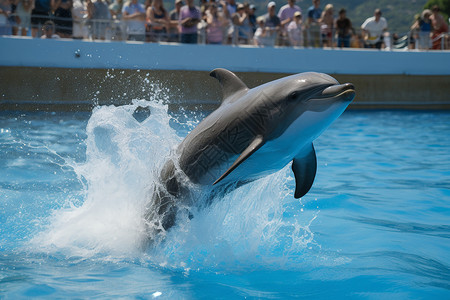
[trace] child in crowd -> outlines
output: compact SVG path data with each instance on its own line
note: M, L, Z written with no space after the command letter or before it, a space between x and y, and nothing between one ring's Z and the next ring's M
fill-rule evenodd
M40 37L43 39L59 39L60 37L59 35L55 34L55 23L52 21L49 20L45 22L42 29L43 33L44 34Z

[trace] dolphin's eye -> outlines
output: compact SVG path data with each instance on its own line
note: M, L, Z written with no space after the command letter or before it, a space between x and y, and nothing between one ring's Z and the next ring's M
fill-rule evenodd
M295 92L290 93L288 97L288 100L293 100L291 101L296 100L297 100L298 97L300 93L297 91L293 91Z

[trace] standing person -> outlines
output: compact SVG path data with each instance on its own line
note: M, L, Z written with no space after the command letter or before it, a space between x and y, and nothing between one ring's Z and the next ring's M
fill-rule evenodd
M296 47L303 46L303 25L302 16L301 12L295 12L294 15L294 20L289 23L287 27L287 31L289 39L290 45Z
M187 0L186 5L182 7L180 11L179 22L181 29L181 43L196 44L198 39L197 26L201 19L201 14L199 8L194 5L194 0Z
M232 15L237 12L237 4L235 0L227 0L227 2L224 8L224 10L226 13L227 14L226 17L231 19ZM225 9L226 7L226 11Z
M256 31L257 27L258 27L256 18L257 18L255 14L256 10L256 6L252 4L249 7L249 20L251 28L253 33Z
M299 6L295 5L296 1L297 0L288 0L288 3L280 8L278 15L279 18L281 23L281 36L283 40L282 43L284 45L289 45L289 43L290 39L288 39L287 28L289 24L293 21L295 21L294 16L295 13L298 12L301 14L301 10Z
M151 6L147 8L146 14L147 18L147 22L150 26L150 41L154 42L167 41L167 38L170 24L168 12L165 9L162 0L153 0Z
M17 17L16 21L18 29L18 34L24 36L26 36L29 29L31 29L31 13L34 7L34 1L30 0L20 0L17 5L16 12Z
M84 25L84 18L86 15L86 11L87 9L84 3L80 0L74 0L72 9L73 27L72 38L75 39L80 39L87 38L88 36L87 31Z
M9 0L0 0L0 36L5 35L11 35L12 33L12 27L10 23L9 18L11 14L11 5Z
M62 38L72 38L73 27L72 12L71 13L72 5L72 0L51 0L51 7L53 12L55 27L55 32Z
M235 45L238 44L248 44L252 38L253 34L250 24L248 12L249 6L247 5L239 4L236 13L233 14L232 19L234 27L232 43Z
M135 41L145 41L145 21L146 15L144 6L137 1L139 0L131 0L124 5L122 11L122 19L126 21L127 26L127 30L128 40Z
M267 41L266 36L268 31L266 27L265 26L265 20L264 16L261 16L257 18L257 21L258 27L256 30L253 38L254 44L255 46L264 47L270 45Z
M346 11L343 7L339 12L339 17L336 21L337 38L337 46L342 48L343 47L350 47L351 34L352 34L353 29L351 21L346 17Z
M280 27L281 23L279 17L275 14L276 6L275 2L272 1L268 3L268 13L264 15L264 20L266 29L265 36L267 44L271 46L275 46L278 35L280 31Z
M212 3L207 11L206 19L207 25L207 32L206 30L207 38L207 44L214 44L219 45L223 43L224 37L224 31L229 21L221 14L218 11L217 5L214 3Z
M434 5L432 8L432 14L430 17L431 22L432 26L432 49L436 50L440 49L445 48L445 43L443 48L442 46L445 38L446 37L439 37L442 33L446 33L449 29L447 24L444 18L440 13L440 9L438 5Z
M112 39L115 40L121 40L125 39L125 33L126 29L123 22L121 21L122 19L122 14L123 4L124 6L123 0L114 0L108 7L111 16L112 22Z
M307 27L307 34L308 46L313 47L320 47L321 45L320 30L320 21L322 13L322 9L320 7L320 0L314 0L312 1L313 5L308 9L307 16L308 16Z
M35 0L35 6L33 10L32 11L31 19L32 29L32 37L37 37L39 31L39 37L40 35L39 29L40 30L41 29L43 24L47 21L50 20L51 8L51 1L49 0Z
M180 42L180 36L179 19L179 15L181 8L184 4L182 0L175 0L175 7L169 14L170 23L169 36L169 42Z
M430 16L432 15L432 11L426 8L417 19L413 25L412 24L411 30L417 32L415 36L416 42L416 49L425 50L430 49L431 45L431 32L432 26Z
M381 49L383 42L383 37L385 32L387 32L387 20L383 17L380 9L376 9L373 17L369 17L369 18L365 20L361 27L364 41L364 48L374 48Z
M324 9L321 16L320 20L321 28L320 26L321 36L322 46L328 47L332 47L333 46L333 42L334 22L335 22L334 17L334 8L332 4L327 4Z
M111 15L109 9L108 4L103 0L97 0L94 4L94 8L92 21L93 25L93 39L97 39L104 40L106 39L106 32L108 28L110 28Z

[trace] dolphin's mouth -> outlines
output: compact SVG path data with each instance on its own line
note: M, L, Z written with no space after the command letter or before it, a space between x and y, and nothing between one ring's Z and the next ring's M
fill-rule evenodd
M315 96L314 95L314 99L323 100L327 99L327 100L331 99L338 100L338 99L343 101L350 102L354 99L355 95L355 89L353 84L349 83L344 83L346 84L333 85L326 88L320 93Z

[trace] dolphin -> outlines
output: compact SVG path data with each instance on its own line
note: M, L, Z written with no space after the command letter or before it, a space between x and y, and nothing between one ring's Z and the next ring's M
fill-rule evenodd
M301 198L310 190L316 174L317 162L313 142L332 122L340 116L355 97L355 89L351 83L341 84L329 75L313 72L301 73L276 80L250 89L233 73L225 69L215 69L209 74L218 80L222 87L223 97L221 105L194 128L178 146L173 157L166 162L160 174L160 182L155 189L152 201L146 212L146 220L160 220L153 224L161 230L167 230L175 224L177 206L184 202L189 189L189 184L212 187L212 190L222 188L234 188L280 170L291 162L296 184L294 198Z

